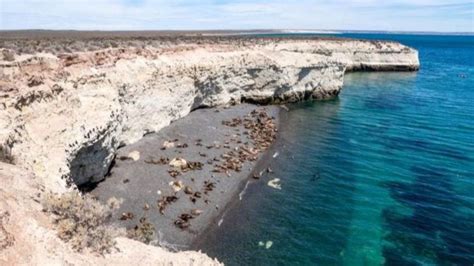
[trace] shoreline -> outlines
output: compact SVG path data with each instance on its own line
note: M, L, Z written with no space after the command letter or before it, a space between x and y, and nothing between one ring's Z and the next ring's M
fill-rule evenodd
M215 229L220 226L221 219L226 219L227 211L236 207L244 199L248 189L255 185L258 182L263 182L265 183L270 180L272 173L265 172L268 168L272 169L272 164L274 156L277 152L280 153L283 147L280 132L277 137L268 150L266 150L253 167L246 180L246 182L242 182L238 190L240 192L235 194L228 202L229 203L223 207L224 211L214 220L210 222L208 227L200 234L199 238L196 238L191 244L189 250L201 250L202 245ZM278 128L279 132L282 126L281 122L286 120L289 110L281 108L280 107L278 123ZM251 177L255 173L262 173L261 178L256 180ZM257 184L260 186L269 186L266 184Z
M112 197L123 200L122 207L113 214L113 222L120 226L124 226L129 230L139 224L138 220L144 217L150 223L154 225L156 232L153 244L177 251L182 250L194 250L194 245L210 227L216 226L225 214L230 204L239 197L248 182L263 182L252 177L265 169L268 159L272 157L274 143L266 150L259 153L256 161L245 161L240 172L229 171L230 177L220 173L213 173L213 168L204 161L221 156L227 151L235 149L232 145L231 149L206 147L211 139L219 145L225 142L227 132L242 131L241 128L223 125L221 121L243 116L253 110L264 110L274 117L276 128L280 126L281 113L285 112L280 106L262 106L246 104L226 108L219 108L199 109L192 112L187 116L176 121L156 133L145 136L143 140L131 145L126 146L118 150L116 162L108 177L89 192L103 202ZM202 170L184 172L173 178L165 172L171 168L165 164L145 163L152 157L169 159L181 157L188 161L200 161L195 152L201 155L205 154ZM193 210L203 212L187 221L190 227L182 228L175 224L181 214L191 214ZM176 145L186 143L187 148L167 148L163 150L162 143L168 139L179 139ZM176 201L167 203L162 213L159 208L160 198L171 196L177 197ZM200 186L206 187L206 182L214 183L212 191L199 190ZM170 187L171 182L182 182L182 188L171 189L175 184ZM202 197L195 198L193 194L185 192L188 187L193 193L200 192ZM202 139L203 146L194 146L193 139ZM125 158L131 154L139 154L139 158L131 159ZM127 219L121 217L125 213L131 213L134 217ZM193 132L189 132L197 123L200 129ZM197 200L192 203L191 198Z
M6 172L22 171L10 177L31 175L30 184L19 185L27 178L20 178L18 184L9 181L0 196L1 203L5 202L11 192L13 201L22 202L20 208L7 204L5 210L11 214L11 221L24 219L30 222L20 224L25 229L18 229L19 223L7 222L4 230L15 233L16 242L5 261L16 261L23 252L17 252L22 245L34 248L33 257L25 258L25 262L40 261L45 263L63 260L54 254L61 254L92 263L99 260L86 254L73 253L57 236L52 225L41 211L40 202L29 197L46 192L62 194L87 184L101 182L109 172L113 159L124 155L139 160L140 154L121 154L117 152L146 139L152 135L196 109L248 102L263 103L289 103L312 99L317 100L334 99L341 91L346 70L396 70L411 71L420 68L417 50L395 42L367 41L340 39L281 39L267 38L249 39L237 37L211 38L179 37L150 39L130 36L126 41L108 38L88 39L81 35L70 44L68 39L14 40L0 39L0 67L4 73L0 88L3 103L0 138L0 161L16 164ZM120 252L107 256L118 260L135 261L139 258L165 262L153 252L164 250L129 240L119 242ZM195 254L207 261L207 256L193 252L180 252L175 256L190 261ZM173 226L178 213L173 213L165 224ZM156 211L158 195L155 191L153 202L147 204ZM44 239L45 234L51 237L41 245L34 239ZM143 217L138 213L131 226ZM187 221L181 221L179 225L188 228ZM26 213L32 205L36 210L32 213ZM145 193L148 188L146 184L139 190ZM169 175L166 167L161 173ZM134 176L140 173L131 171L130 175ZM138 249L148 251L137 253Z

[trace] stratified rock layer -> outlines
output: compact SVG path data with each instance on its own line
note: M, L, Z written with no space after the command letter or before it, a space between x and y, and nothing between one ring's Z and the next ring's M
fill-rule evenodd
M261 40L248 42L235 39L225 42L186 43L142 48L133 47L55 55L43 53L19 55L10 50L0 49L0 160L17 165L0 164L0 264L94 264L128 265L138 261L143 264L207 265L218 263L201 254L193 252L175 254L127 239L117 239L120 252L104 257L75 253L56 236L38 201L38 193L43 191L64 192L68 187L102 180L107 172L118 147L136 142L146 134L157 131L196 108L238 103L243 101L265 103L293 102L308 99L325 99L335 97L342 90L344 71L369 70L385 71L398 70L411 71L419 68L417 52L398 43L348 40Z
M61 55L41 54L16 56L15 61L0 61L1 80L0 87L0 142L4 158L34 172L48 188L62 192L69 181L77 185L100 181L107 172L116 150L119 146L136 142L145 134L158 131L172 121L184 116L195 108L221 105L243 101L265 103L293 102L305 99L325 99L337 96L343 86L343 77L346 70L416 70L419 66L417 52L398 43L348 40L267 40L251 46L226 44L187 45L164 48L142 48L114 49Z

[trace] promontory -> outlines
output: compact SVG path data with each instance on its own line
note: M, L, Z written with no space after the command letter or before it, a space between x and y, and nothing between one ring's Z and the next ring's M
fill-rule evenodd
M0 37L0 160L0 264L114 264L131 264L137 261L147 264L166 264L173 261L176 265L203 264L219 264L204 254L192 251L174 253L161 247L147 245L121 236L116 239L117 249L102 256L76 251L59 238L53 223L41 202L46 193L56 193L60 195L103 180L109 171L119 148L135 143L147 135L161 130L196 109L248 103L263 105L288 103L306 100L323 100L337 97L343 86L345 73L349 71L416 71L419 67L418 52L397 42L325 38L302 38L182 35L175 34L161 35L127 36L123 34L102 36L73 34L36 34L15 35L7 32Z

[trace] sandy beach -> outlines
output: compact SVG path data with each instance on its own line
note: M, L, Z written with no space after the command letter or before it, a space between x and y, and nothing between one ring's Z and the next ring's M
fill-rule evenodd
M145 220L155 226L156 234L153 243L177 250L185 250L211 224L218 224L227 204L238 197L245 187L247 181L258 182L262 171L267 170L262 166L254 168L265 153L261 151L247 159L240 158L243 162L240 169L233 169L229 164L220 170L219 166L225 165L229 157L237 157L238 151L247 148L251 151L258 148L243 123L239 123L240 119L253 119L252 113L260 115L265 112L276 125L281 107L274 106L260 107L248 103L228 108L199 109L176 121L157 133L146 136L137 143L119 149L109 176L90 192L104 202L112 196L124 202L114 215L114 221L120 226L124 226L130 229ZM190 167L183 170L179 167L169 166L176 162L180 162L183 158Z

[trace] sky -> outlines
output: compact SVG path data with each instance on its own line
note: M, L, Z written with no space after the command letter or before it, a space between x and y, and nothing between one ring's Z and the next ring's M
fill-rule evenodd
M0 0L0 29L64 29L87 30L194 30L217 29L300 29L345 30L417 31L460 32L474 32L474 0L314 0L285 1L277 0L125 0Z

